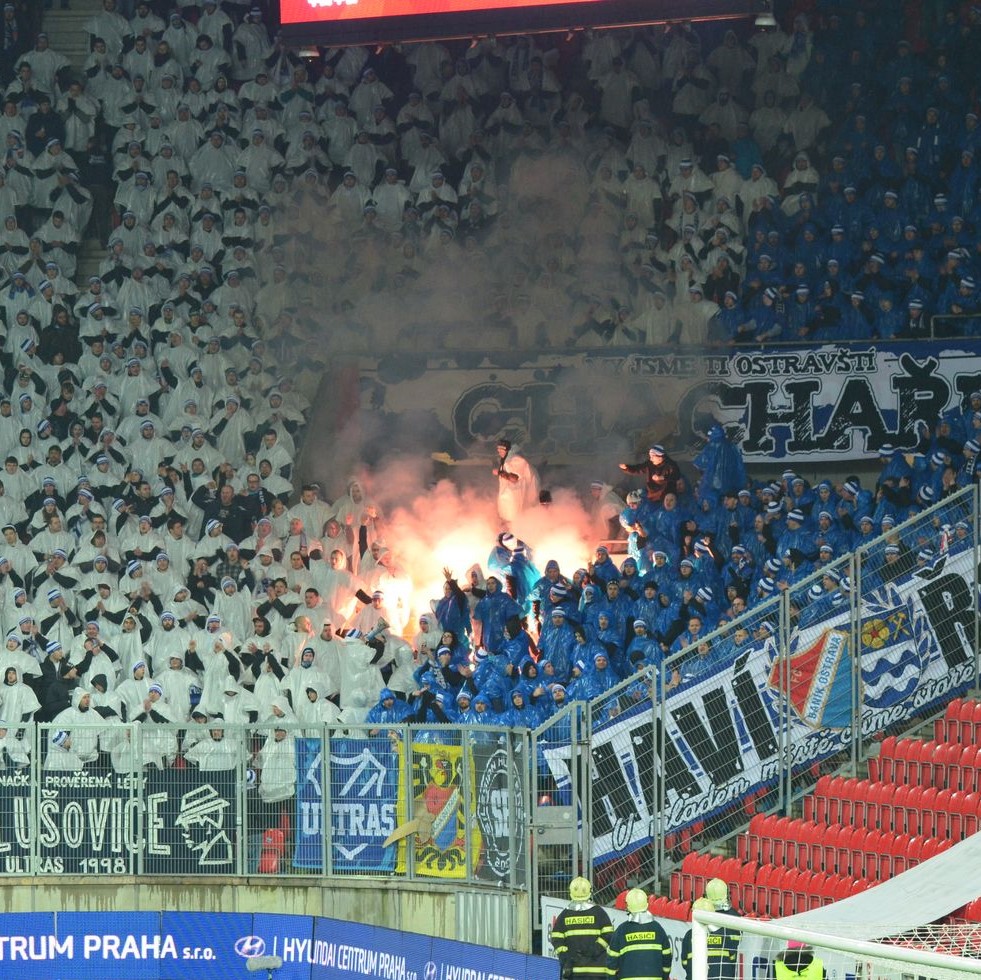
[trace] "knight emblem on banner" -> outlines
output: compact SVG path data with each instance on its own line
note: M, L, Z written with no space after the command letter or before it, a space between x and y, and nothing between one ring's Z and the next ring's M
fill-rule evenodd
M460 746L419 743L412 743L411 786L400 785L397 814L399 849L395 873L404 873L407 869L407 846L414 846L414 870L417 875L447 878L467 878L467 821L475 806L473 786L475 779L472 762L466 762ZM474 871L482 848L479 827L474 822L469 829ZM469 777L464 781L464 765L470 765ZM399 772L404 774L404 766L400 764Z

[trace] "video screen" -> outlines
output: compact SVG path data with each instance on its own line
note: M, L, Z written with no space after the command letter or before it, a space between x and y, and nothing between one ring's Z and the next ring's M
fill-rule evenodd
M695 3L678 0L280 0L279 19L285 40L296 45L342 45L430 40L543 31L675 21L746 17L759 12L760 0L699 0Z

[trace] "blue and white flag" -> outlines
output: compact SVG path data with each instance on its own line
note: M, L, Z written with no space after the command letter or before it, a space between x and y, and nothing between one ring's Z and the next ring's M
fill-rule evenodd
M321 739L296 739L297 791L296 839L293 862L295 867L322 871L323 855L323 816L326 796L329 800L330 840L333 871L343 873L393 870L395 862L396 846L383 847L384 840L396 829L396 809L398 786L398 758L387 738L331 739L326 777L329 781L329 794L324 793L322 747Z

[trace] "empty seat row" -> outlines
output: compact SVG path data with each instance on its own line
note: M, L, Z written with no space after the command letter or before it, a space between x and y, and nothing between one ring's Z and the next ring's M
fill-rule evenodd
M849 874L834 874L802 868L753 863L710 855L690 854L683 863L682 870L672 873L670 900L685 907L703 894L706 882L715 876L728 882L732 902L744 915L775 916L792 914L832 903L871 886L872 881Z
M652 914L659 917L684 921L689 920L691 915L691 903L674 900L666 896L651 896L649 900L649 909Z
M673 900L690 903L704 894L705 883L712 878L721 878L734 890L744 883L754 879L756 872L756 865L747 865L738 858L727 858L717 855L692 852L683 859L680 871L673 874L671 884L671 896Z
M948 704L943 718L934 721L934 738L938 742L958 743L964 745L981 742L981 701L966 700L958 698Z
M871 828L914 836L946 837L958 841L978 831L981 812L981 794L929 786L901 785L835 776L819 778L813 794L804 800L804 819L822 824L856 824Z
M981 922L981 898L976 898L970 902L963 908L954 913L955 917L961 918L971 922Z
M823 906L847 897L871 886L872 882L851 877L812 872L808 870L770 865L745 864L743 868L743 880L729 883L731 899L734 905L742 914L760 917L776 917L798 913Z
M879 756L868 760L869 777L872 781L890 782L974 792L981 789L981 749L978 745L910 739L896 739L890 736L881 743Z
M777 917L795 914L824 906L848 897L872 886L872 882L847 876L840 876L797 869L765 865L759 868L755 884L752 889L751 904L745 901L748 896L743 895L744 907L752 907L759 916Z
M738 855L747 861L789 866L807 870L879 881L889 878L951 846L952 842L945 839L911 836L859 826L826 825L793 818L760 815L751 819L749 831L737 840Z

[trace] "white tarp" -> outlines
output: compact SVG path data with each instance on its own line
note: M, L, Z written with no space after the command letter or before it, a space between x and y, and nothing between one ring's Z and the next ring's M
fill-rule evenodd
M955 845L948 850L871 889L819 909L775 920L778 924L796 927L819 933L848 935L852 939L870 940L896 934L937 921L981 895L981 832Z

